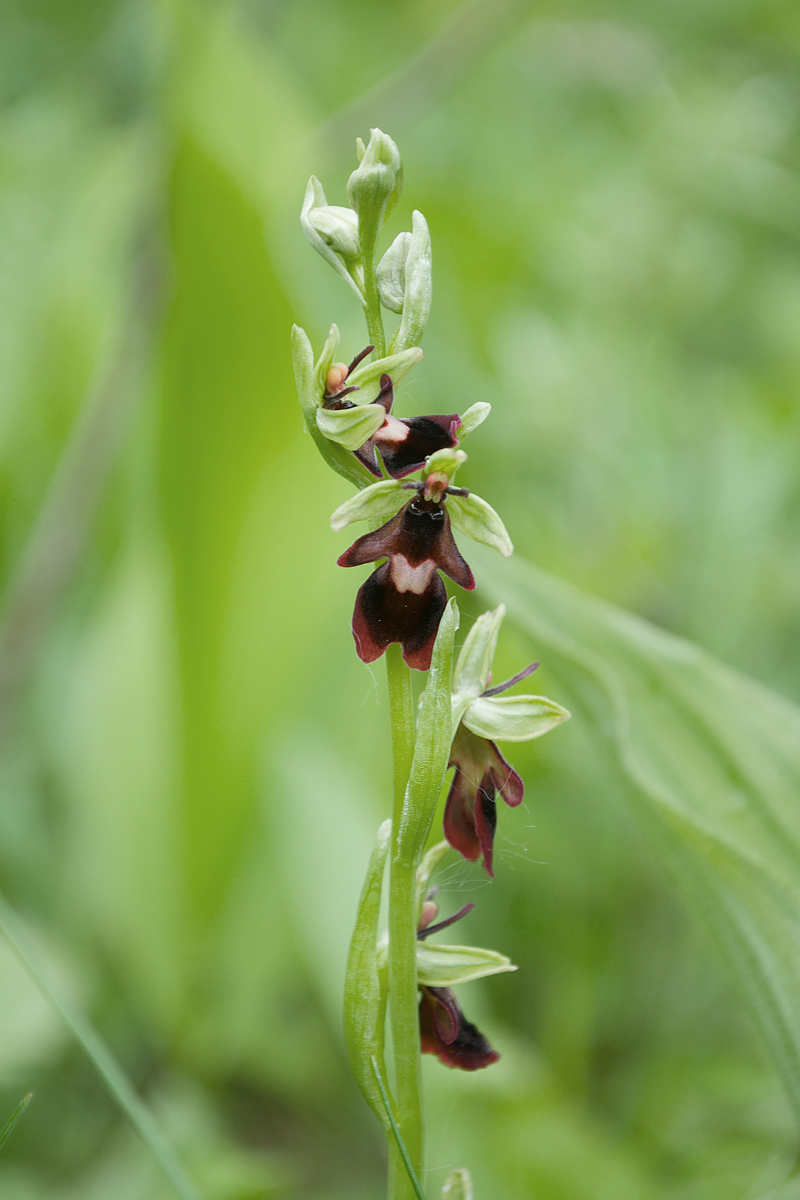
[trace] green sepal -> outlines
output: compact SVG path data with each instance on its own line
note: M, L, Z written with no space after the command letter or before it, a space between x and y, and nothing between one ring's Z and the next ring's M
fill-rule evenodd
M442 1188L440 1200L473 1200L473 1189L470 1174L466 1168L455 1168L449 1174Z
M363 304L364 300L363 280L359 276L359 270L353 259L349 265L343 255L333 248L316 227L311 218L312 210L320 208L329 209L322 186L318 179L312 175L307 186L301 211L301 224L308 240L312 246L350 286Z
M421 212L415 210L412 215L412 229L403 271L404 291L401 320L391 344L393 349L402 351L405 347L418 345L424 333L430 311L432 296L432 265L431 242L427 223Z
M321 406L326 387L327 376L334 361L340 338L339 329L335 323L331 325L329 333L320 356L314 368L317 382L317 404Z
M423 351L418 347L411 347L401 352L373 361L365 361L349 375L346 382L348 387L357 387L359 391L351 393L347 398L356 405L363 405L371 403L379 393L381 376L385 374L390 376L395 387L402 380L414 364L423 357Z
M347 409L327 409L319 406L316 411L316 425L325 438L341 446L348 451L354 451L361 447L379 429L386 419L386 412L381 405L368 404Z
M448 495L447 504L452 525L457 529L474 540L498 550L505 557L509 557L513 552L513 545L502 521L494 509L485 500L471 492L467 497Z
M401 860L417 867L430 830L447 767L452 740L451 699L454 636L459 624L459 612L455 599L451 597L441 619L434 647L426 689L422 699L411 771L395 843L395 853Z
M474 623L462 646L454 672L454 688L456 694L463 693L473 698L479 696L486 690L498 639L500 626L504 618L506 610L505 605L501 604L494 610L483 613Z
M437 865L450 848L449 842L444 840L437 843L426 852L416 872L416 879L417 915L418 921L421 914L422 905L429 888L430 879Z
M571 717L570 711L544 696L521 695L517 696L480 696L471 702L462 719L467 728L479 736L492 740L519 742L531 740L542 736Z
M360 249L357 215L349 208L329 205L325 206L312 206L306 218L333 251L345 259L353 259L359 257Z
M451 480L460 466L467 461L467 456L464 451L452 448L444 448L435 452L426 458L423 470L423 476L440 472L448 476Z
M461 424L458 433L459 440L462 440L483 422L489 415L491 411L491 404L487 402L475 402L461 417Z
M382 523L394 516L409 499L408 491L404 489L401 480L382 480L366 488L340 505L331 516L330 525L336 533L355 521L366 520Z
M376 271L376 277L381 304L388 310L398 314L402 314L405 295L405 268L411 237L410 232L400 232L381 259Z
M358 488L364 488L373 482L373 478L357 459L342 447L326 438L318 427L316 418L319 407L320 394L312 347L304 330L295 324L292 330L292 356L298 396L306 425L322 457L331 468Z
M350 1064L363 1095L387 1131L392 1130L376 1081L371 1059L375 1056L385 1079L384 1049L387 990L385 971L380 970L377 939L384 869L391 839L391 820L386 820L378 830L361 894L346 967L344 1013L344 1032Z
M518 969L507 957L494 951L477 947L432 944L425 941L419 941L417 949L418 984L433 987L451 987L496 974L514 971Z

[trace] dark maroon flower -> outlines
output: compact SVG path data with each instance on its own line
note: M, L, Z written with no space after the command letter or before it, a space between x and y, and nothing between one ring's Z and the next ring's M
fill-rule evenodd
M380 528L359 538L338 560L339 566L352 567L388 558L364 583L357 594L352 626L358 654L366 664L380 657L392 642L401 642L406 663L414 669L428 670L438 626L447 603L447 594L438 569L468 591L476 587L473 574L456 546L441 492L438 500L427 499L420 490L396 515Z
M475 1026L465 1018L451 989L422 986L419 1009L421 1044L421 1052L436 1055L443 1064L452 1068L473 1071L489 1066L498 1061L499 1055Z
M522 802L524 791L523 781L503 756L494 742L470 732L462 722L453 741L449 765L456 767L446 804L444 819L444 833L448 842L468 861L477 861L482 855L484 868L493 877L492 863L493 843L497 820L496 796L498 791L507 804L514 807Z
M397 418L391 415L394 397L391 377L385 373L380 380L380 391L374 402L383 406L387 416L375 434L354 453L370 473L378 478L382 475L376 451L380 452L387 473L394 478L402 478L422 468L426 459L437 450L456 447L458 440L457 434L462 422L457 414L424 416L413 418ZM346 369L337 365L329 374L326 393L323 397L323 407L338 409L353 407L353 402L345 398L358 388L344 386L348 377L365 356L375 348L370 346L360 353Z
M451 989L422 985L420 989L419 1019L422 1052L436 1055L444 1065L465 1070L476 1070L490 1065L499 1060L499 1054L491 1048L486 1038L465 1018ZM431 925L438 912L437 906L432 900L436 888L425 899L417 935L419 941L448 927L469 913L475 906L470 902L450 918Z

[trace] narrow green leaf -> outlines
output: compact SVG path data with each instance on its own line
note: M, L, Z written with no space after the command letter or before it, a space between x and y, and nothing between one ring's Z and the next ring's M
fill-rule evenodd
M88 1020L64 995L51 973L41 961L20 918L4 898L0 896L0 930L45 997L51 1002L97 1071L111 1095L130 1122L176 1192L184 1200L202 1200L201 1195L184 1170L148 1108L136 1093L129 1079L101 1037Z
M507 957L494 951L477 947L437 944L422 941L418 943L417 956L418 976L420 984L433 987L449 987L497 974L513 971L518 969Z
M570 718L569 710L544 696L521 695L478 697L470 704L462 719L467 728L478 735L488 739L521 742L540 737Z
M800 733L800 710L782 697L734 671L691 644L579 591L523 562L498 563L485 556L484 591L507 604L510 617L530 638L597 728L599 747L611 743L651 829L654 845L675 870L722 947L762 1029L793 1103L800 1115Z
M451 697L454 637L460 621L455 599L451 598L441 620L434 648L428 680L421 704L412 766L400 827L397 834L397 853L412 858L417 866L430 829L446 770L452 741Z
M346 968L344 1011L344 1031L350 1064L363 1095L386 1129L390 1129L385 1101L377 1088L372 1063L376 1060L384 1071L384 1038L387 995L378 960L377 936L384 868L391 838L391 820L386 820L378 830L361 895Z
M0 1150L8 1139L33 1098L33 1093L28 1093L19 1103L0 1132Z
M376 1057L373 1057L372 1062L373 1071L382 1100L386 1117L395 1139L408 1176L418 1200L425 1200L425 1196L413 1167L410 1156L404 1142L392 1108L380 1066Z

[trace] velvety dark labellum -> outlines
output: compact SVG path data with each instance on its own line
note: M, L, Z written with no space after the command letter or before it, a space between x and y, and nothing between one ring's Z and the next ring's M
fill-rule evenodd
M403 657L410 667L421 670L429 670L433 647L441 618L447 603L447 593L439 575L434 570L426 590L420 594L409 591L400 592L393 586L390 577L391 565L387 562L369 577L357 594L352 627L359 657L365 662L372 662L383 654L390 643L399 642L403 645Z
M421 1045L422 1052L436 1055L443 1064L453 1068L472 1071L486 1067L498 1061L499 1055L475 1026L465 1018L452 991L447 988L422 987L419 1010Z
M482 857L484 868L493 877L493 844L497 821L496 797L498 792L512 808L521 803L524 793L523 781L503 756L494 742L472 733L462 723L457 731L451 751L450 766L456 767L446 804L444 819L444 833L447 840L466 860L475 861Z
M398 514L379 529L358 539L338 560L339 565L346 567L361 565L386 557L388 561L371 575L358 592L353 619L353 631L359 656L366 662L375 661L392 642L401 642L407 665L420 670L428 670L439 623L447 602L446 591L437 571L441 570L467 590L475 587L474 577L453 539L448 515L443 505L415 495Z

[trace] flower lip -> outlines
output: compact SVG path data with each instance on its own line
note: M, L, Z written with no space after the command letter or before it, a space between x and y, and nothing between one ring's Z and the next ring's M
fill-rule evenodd
M422 986L419 1010L421 1045L422 1052L436 1055L443 1064L450 1067L473 1071L489 1066L499 1060L499 1055L474 1025L465 1018L452 991L448 988Z

